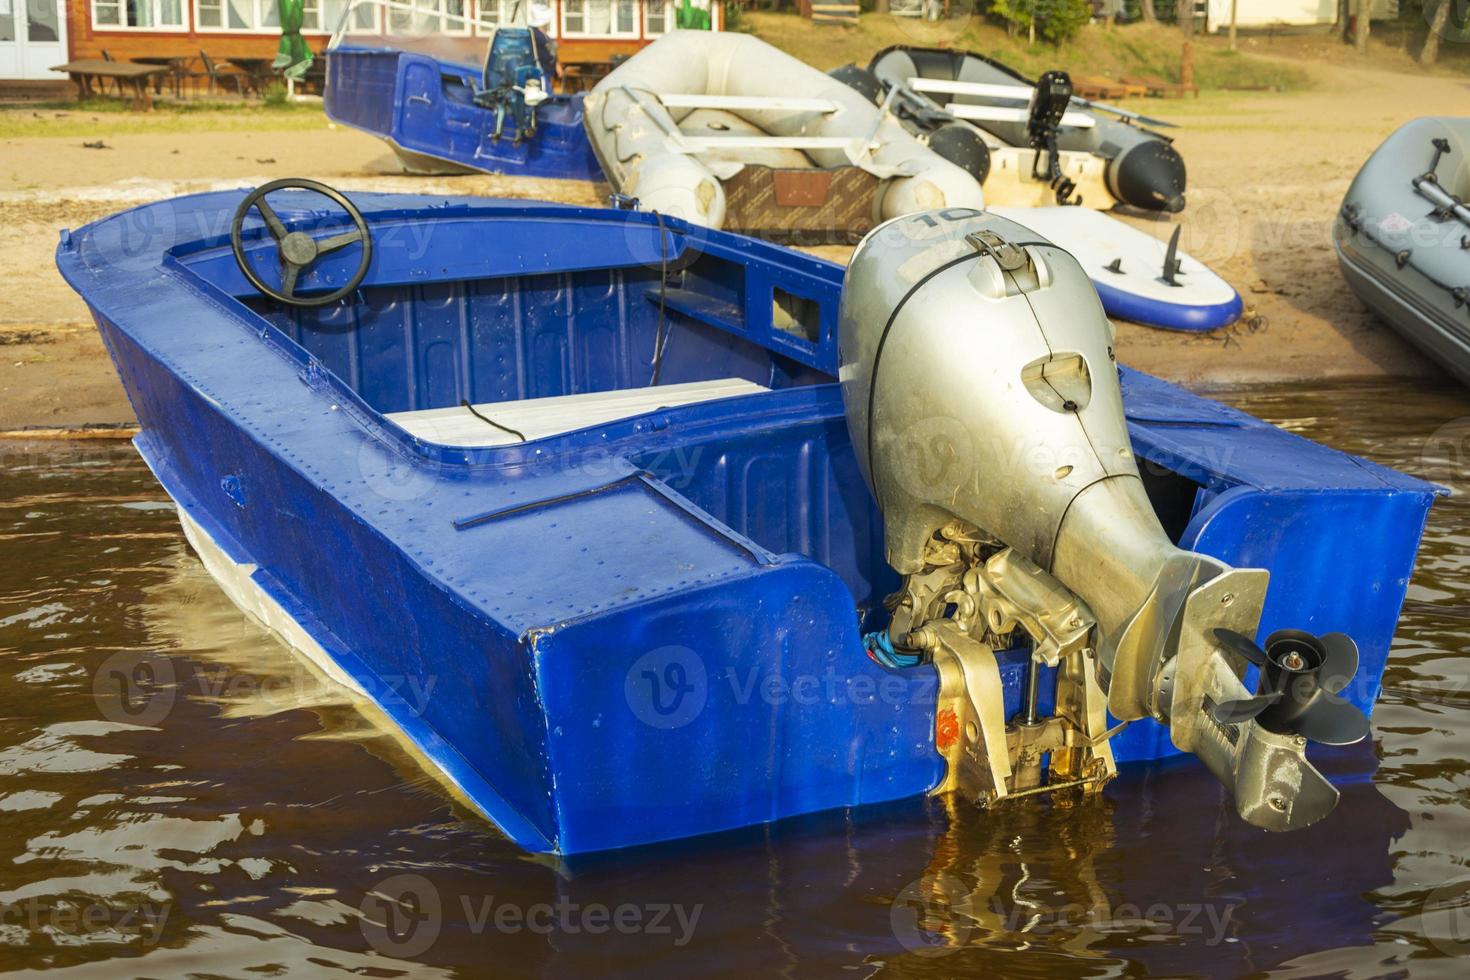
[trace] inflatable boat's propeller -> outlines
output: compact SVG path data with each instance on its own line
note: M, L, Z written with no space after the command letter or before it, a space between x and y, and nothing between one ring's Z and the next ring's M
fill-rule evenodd
M1349 745L1361 740L1369 734L1368 718L1357 708L1338 695L1358 670L1358 649L1352 638L1338 632L1318 637L1303 631L1288 630L1272 633L1263 648L1241 633L1226 629L1215 629L1214 637L1222 646L1259 668L1260 676L1256 696L1217 704L1210 713L1221 724L1237 724L1253 719L1265 729L1281 734L1301 735L1311 741L1332 745Z

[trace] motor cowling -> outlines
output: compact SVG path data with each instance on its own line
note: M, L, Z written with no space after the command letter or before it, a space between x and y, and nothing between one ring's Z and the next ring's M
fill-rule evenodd
M963 628L975 640L991 636L1002 621L1031 623L1032 641L1053 667L1070 655L1089 658L1111 714L1124 720L1152 717L1168 724L1175 746L1196 753L1233 792L1243 817L1264 827L1287 830L1319 819L1335 806L1337 791L1307 763L1297 733L1267 730L1252 719L1220 721L1210 713L1214 706L1252 697L1240 681L1247 662L1217 636L1219 632L1255 636L1269 578L1264 570L1240 569L1176 547L1162 529L1144 490L1128 435L1109 322L1087 275L1072 256L1018 223L966 208L907 215L876 228L859 246L847 270L840 313L840 374L848 424L863 473L884 517L886 558L906 580L886 643L919 652L956 631L946 619L972 606L989 612ZM1088 640L1069 639L1068 627L1084 627ZM1005 741L994 735L987 751L1004 751Z

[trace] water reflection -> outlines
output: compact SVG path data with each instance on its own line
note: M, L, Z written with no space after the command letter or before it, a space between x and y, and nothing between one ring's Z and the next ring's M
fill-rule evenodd
M1321 765L1344 786L1342 803L1326 822L1298 835L1266 835L1235 820L1216 781L1187 760L1126 770L1100 798L1033 801L987 813L930 799L805 819L704 840L562 864L528 857L460 808L344 696L239 614L195 562L150 475L126 447L29 446L7 455L0 486L0 914L0 968L119 975L118 955L135 957L121 973L345 973L390 976L837 974L860 976L1362 975L1449 973L1470 934L1470 873L1463 868L1467 821L1467 596L1462 499L1436 507L1374 721L1376 744L1333 753ZM1458 392L1338 389L1241 393L1227 399L1310 436L1454 486L1467 485L1470 406Z

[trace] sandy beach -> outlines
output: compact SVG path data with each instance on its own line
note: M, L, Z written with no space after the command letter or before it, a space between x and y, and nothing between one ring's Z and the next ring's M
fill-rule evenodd
M1320 63L1308 65L1315 85L1296 93L1208 93L1199 100L1149 100L1142 109L1180 125L1173 133L1189 168L1189 206L1181 216L1124 218L1164 240L1182 222L1184 247L1236 286L1249 312L1238 325L1210 335L1181 335L1120 322L1118 351L1125 363L1200 389L1303 379L1438 377L1438 372L1368 313L1341 280L1330 244L1330 227L1346 188L1363 160L1395 127L1415 116L1462 113L1470 81ZM83 305L60 278L52 260L58 232L130 206L187 192L250 186L284 176L310 176L348 191L373 190L538 198L593 205L605 199L606 187L588 183L469 176L422 178L403 175L378 139L296 111L281 131L168 117L18 108L5 111L26 117L25 135L0 141L0 248L7 257L8 280L0 295L0 429L130 421L132 415ZM841 262L847 249L827 248L818 253ZM104 149L83 146L101 139Z

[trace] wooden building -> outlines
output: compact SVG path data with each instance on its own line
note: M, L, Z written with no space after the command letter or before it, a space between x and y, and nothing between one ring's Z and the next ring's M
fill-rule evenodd
M202 50L217 59L274 57L279 38L277 0L0 0L0 80L57 80L49 69L68 60L108 56L121 61L142 57L197 57ZM502 23L525 23L528 17L556 40L562 63L605 62L614 55L632 53L675 26L675 0L431 0L306 0L304 36L317 52L324 50L333 30L350 11L356 27L387 32L421 33L426 29L472 44ZM722 29L723 12L717 0L697 0L695 5L711 10L714 29Z

